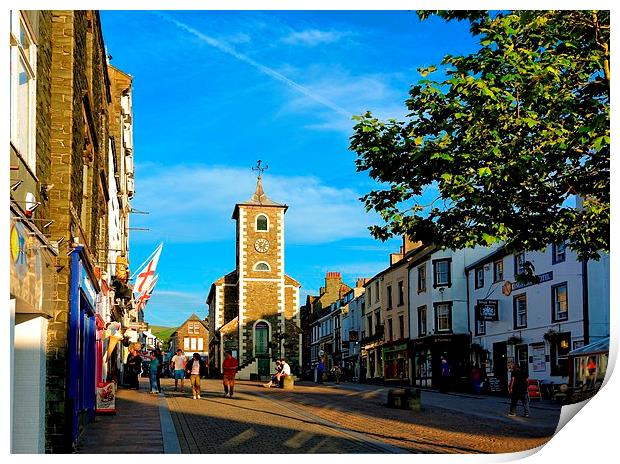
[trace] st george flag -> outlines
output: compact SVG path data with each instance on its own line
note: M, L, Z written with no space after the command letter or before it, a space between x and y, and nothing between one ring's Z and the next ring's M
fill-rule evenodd
M150 288L145 292L139 295L136 300L136 310L140 311L141 310L145 309L148 302L154 289L158 279L158 274L152 281Z
M142 269L138 272L134 286L134 293L138 293L136 301L139 302L141 298L144 302L148 301L156 283L155 273L159 258L163 247L163 243L160 244L153 253L150 259Z

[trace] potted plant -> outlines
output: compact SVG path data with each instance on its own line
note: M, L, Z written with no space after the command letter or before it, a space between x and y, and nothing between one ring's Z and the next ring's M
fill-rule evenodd
M522 341L521 337L514 335L513 335L507 339L507 344L512 345L516 345L522 342Z
M545 333L543 338L549 342L549 343L553 344L557 341L559 336L559 332L553 329L550 329Z

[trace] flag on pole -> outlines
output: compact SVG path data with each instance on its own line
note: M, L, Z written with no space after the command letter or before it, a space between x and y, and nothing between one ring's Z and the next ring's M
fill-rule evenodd
M157 248L148 262L140 271L137 276L134 287L134 292L140 294L144 294L151 288L159 258L163 247L163 243L161 243Z
M144 309L150 298L154 289L158 279L158 274L152 281L150 288L145 292L141 294L137 297L135 306L137 311Z

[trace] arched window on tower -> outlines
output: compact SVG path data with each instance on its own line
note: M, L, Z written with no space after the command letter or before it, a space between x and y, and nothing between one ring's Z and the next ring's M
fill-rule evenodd
M257 216L256 221L256 230L259 231L268 231L268 219L266 215L261 214Z
M254 266L254 270L259 271L269 271L271 270L269 265L265 262L259 262Z

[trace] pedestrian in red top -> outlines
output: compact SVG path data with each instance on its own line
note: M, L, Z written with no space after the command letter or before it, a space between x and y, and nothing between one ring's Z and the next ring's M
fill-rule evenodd
M224 388L225 396L229 395L232 399L234 391L235 378L238 367L238 363L237 359L232 356L232 352L229 350L225 350L225 358L222 365L223 369L223 384Z

